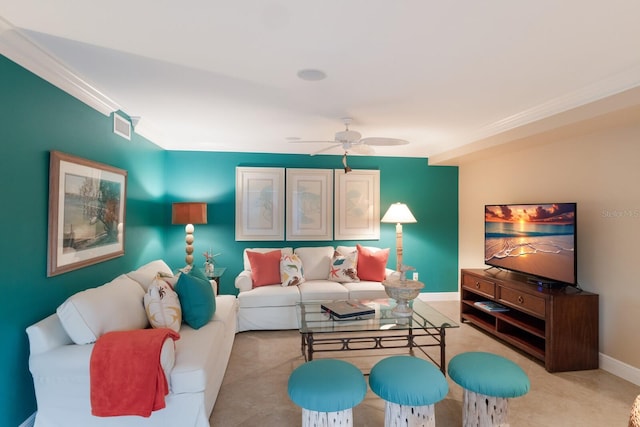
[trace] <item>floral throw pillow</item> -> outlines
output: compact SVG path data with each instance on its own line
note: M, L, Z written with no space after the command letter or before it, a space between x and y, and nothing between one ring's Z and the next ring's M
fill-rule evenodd
M357 260L358 252L354 251L346 255L342 255L339 251L335 251L331 261L329 276L329 280L339 282L359 282L360 280L357 273Z
M280 262L280 270L282 286L296 286L305 281L302 263L301 259L296 254L291 254L287 255L282 255Z
M144 296L144 305L147 316L150 323L153 328L169 328L178 332L181 326L182 318L182 312L180 302L177 294L172 288L169 283L165 282L162 278L158 277L152 282Z

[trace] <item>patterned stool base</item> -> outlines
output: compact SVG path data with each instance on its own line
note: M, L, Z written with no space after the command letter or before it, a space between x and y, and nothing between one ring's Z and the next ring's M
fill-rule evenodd
M640 395L638 396L637 396L632 406L628 427L640 427Z
M352 408L335 412L321 412L309 410L302 408L302 427L351 427L353 424Z
M508 416L508 398L493 397L477 393L464 389L463 396L463 427L509 427Z
M401 405L387 401L385 403L385 427L435 427L435 418L434 405L416 406Z

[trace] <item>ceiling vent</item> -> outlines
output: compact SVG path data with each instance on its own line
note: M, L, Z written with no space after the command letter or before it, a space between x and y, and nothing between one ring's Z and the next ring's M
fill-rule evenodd
M132 139L131 138L131 126L130 122L118 114L114 113L113 117L114 119L114 123L113 132L118 135L128 140Z

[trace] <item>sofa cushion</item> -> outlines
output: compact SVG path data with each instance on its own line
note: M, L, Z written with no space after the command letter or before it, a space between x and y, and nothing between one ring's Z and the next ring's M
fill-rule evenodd
M379 250L375 252L358 244L357 246L358 256L358 277L362 280L376 281L380 282L385 279L386 271L386 266L389 254L389 248Z
M172 271L166 263L162 260L155 260L144 265L133 271L126 274L127 276L140 284L146 292L157 276L159 272L163 275L173 276Z
M385 291L384 286L380 282L370 281L359 281L361 282L347 283L342 284L349 292L349 299L367 299L371 300L380 299L385 299L389 298Z
M204 391L211 392L211 381L226 365L224 352L228 351L223 343L230 339L229 335L235 335L235 320L237 313L236 297L230 295L221 295L216 298L216 311L212 320L197 331L187 325L183 325L180 331L181 338L175 342L176 350L175 364L169 377L172 393L178 395L184 393L195 393ZM176 425L182 425L186 423L177 423Z
M225 328L221 322L208 322L197 330L185 324L180 331L180 340L176 341L176 361L173 370L170 375L171 387L171 392L175 394L184 393L195 393L205 391L210 374L206 371L211 359L220 361L220 356L216 356L222 350L218 344L224 340Z
M175 290L179 297L183 315L183 320L194 329L198 329L208 323L214 315L216 308L216 301L212 286L209 282L187 274L181 274L175 286Z
M334 252L334 248L330 246L324 246L322 247L300 247L295 249L294 253L301 258L304 269L304 276L306 280L327 280L329 276L329 272L332 258Z
M247 271L251 271L251 265L247 253L248 251L261 253L265 253L277 250L281 251L281 255L289 255L293 253L293 249L290 247L283 248L248 248L243 251L243 268Z
M311 281L306 281L298 286L301 301L341 300L345 300L349 298L348 290L340 283L327 280L315 280Z
M274 250L269 252L263 253L259 252L247 251L247 255L251 265L251 274L254 287L277 284L281 284L280 267L281 251L277 250Z
M294 254L288 255L282 255L280 262L280 277L282 286L298 285L304 281L304 271L302 262L298 256Z
M103 334L110 331L129 330L148 327L148 321L143 302L145 292L140 284L125 275L121 275L112 281L96 288L88 289L74 294L59 306L56 311L65 330L71 339L77 344L88 344L94 342Z
M153 328L170 328L178 333L182 322L182 312L180 302L177 294L167 282L159 278L152 283L144 296L144 305L147 316L150 323Z
M279 285L262 286L249 291L241 292L237 296L239 308L272 307L295 306L300 300L300 296L299 287L294 286L283 287Z
M328 280L345 283L346 282L358 282L357 269L356 265L357 259L357 251L354 251L348 254L344 255L337 251L335 251L331 261L330 270Z

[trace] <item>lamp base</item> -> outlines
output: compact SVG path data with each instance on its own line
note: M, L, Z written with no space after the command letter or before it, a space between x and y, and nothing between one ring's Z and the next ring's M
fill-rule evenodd
M186 246L185 250L186 254L185 260L187 265L191 266L193 264L194 258L193 254L194 250L193 244L194 240L194 228L193 224L187 224L185 227L186 236L185 237Z

